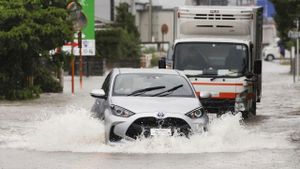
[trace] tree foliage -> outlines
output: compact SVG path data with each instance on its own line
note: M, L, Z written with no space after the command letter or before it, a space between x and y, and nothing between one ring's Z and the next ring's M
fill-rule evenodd
M296 26L294 22L295 19L298 18L300 19L300 0L271 0L271 1L274 5L276 12L276 14L274 18L277 25L277 28L282 41L285 43L287 43L290 39L288 38L288 34L289 30L291 30L295 29Z
M96 32L96 45L97 53L102 57L110 59L134 59L139 57L141 52L140 45L139 34L136 26L135 25L135 18L128 10L129 7L127 3L121 3L117 9L116 22L106 29L102 30Z
M124 29L130 34L134 37L137 38L140 36L137 27L135 25L135 18L129 11L128 13L129 7L130 6L126 3L122 3L115 9L117 10L116 21L116 26L120 27Z
M0 70L0 96L8 99L10 98L8 93L14 93L37 86L39 84L33 84L33 80L36 73L39 68L43 67L40 62L43 57L49 57L49 51L63 45L66 41L71 39L72 32L70 23L66 21L68 15L65 9L67 0L0 0L0 47L0 61L1 65Z

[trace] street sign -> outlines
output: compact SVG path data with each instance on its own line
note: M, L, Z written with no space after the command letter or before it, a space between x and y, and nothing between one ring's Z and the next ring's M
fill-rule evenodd
M82 29L82 39L79 38L79 40L78 39L78 35L76 32L74 35L74 43L80 43L77 41L80 41L81 39L81 43L79 46L82 45L82 55L85 56L95 56L96 53L95 40L94 17L94 6L95 0L78 0L76 1L80 4L78 6L74 5L76 3L70 3L68 7L68 9L72 11L72 10L75 11L74 16L70 16L72 17L79 18L79 22L75 25L77 29L77 27L81 27ZM72 53L71 51L73 48L73 52L75 56L79 56L79 48L80 47L76 46L63 45L63 50L68 53ZM80 13L76 12L77 9L80 9L82 11Z
M87 16L88 20L86 27L82 30L82 55L85 56L95 56L96 52L95 42L95 38L94 19L94 10L95 0L79 0L78 2L82 5L83 9L83 13Z
M167 24L163 24L161 27L161 30L162 34L167 34L168 32L168 25Z
M300 32L296 31L292 31L290 30L288 34L288 37L294 39L300 38Z

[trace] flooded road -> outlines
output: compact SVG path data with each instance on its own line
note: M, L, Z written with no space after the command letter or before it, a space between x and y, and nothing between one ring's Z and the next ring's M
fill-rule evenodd
M141 168L215 168L252 168L293 169L299 168L300 162L300 84L293 84L292 76L288 74L290 66L282 66L276 63L263 62L263 93L262 102L258 104L257 115L242 123L240 115L225 115L220 118L211 117L211 121L208 132L202 135L196 135L188 139L180 137L161 137L139 140L135 142L128 142L112 146L104 144L104 127L102 122L92 117L89 111L93 103L94 99L89 96L90 91L101 86L104 77L92 77L84 79L84 90L76 88L76 95L71 95L69 76L65 80L65 92L61 94L45 94L38 100L22 102L0 102L0 169L51 169L55 168L70 169L76 168L80 169Z

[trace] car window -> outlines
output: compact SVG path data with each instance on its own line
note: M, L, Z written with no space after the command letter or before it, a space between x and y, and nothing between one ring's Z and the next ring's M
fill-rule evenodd
M187 80L183 77L178 75L162 74L146 74L138 73L136 74L121 74L116 76L113 89L113 95L116 96L125 96L130 94L135 91L151 87L164 86L166 87L162 88L161 88L145 92L140 96L150 96L164 91L170 89L179 85L184 85L168 94L168 97L172 96L181 97L194 97L193 91Z
M105 92L105 93L107 96L109 92L110 80L112 72L110 72L107 76L104 82L103 83L102 88Z

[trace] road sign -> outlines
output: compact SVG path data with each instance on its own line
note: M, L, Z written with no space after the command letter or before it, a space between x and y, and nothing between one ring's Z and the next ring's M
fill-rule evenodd
M81 43L82 47L82 55L85 56L95 56L96 53L95 40L94 17L94 6L95 0L78 0L76 1L80 4L76 5L73 5L77 3L70 3L67 8L72 11L74 11L71 19L74 18L79 18L78 24L75 24L77 31L77 27L83 28L82 29L82 39ZM75 56L79 56L80 51L78 47L79 46L73 46L73 48L71 46L65 45L64 44L63 49L63 50L68 53L72 53L71 50L73 49L73 52ZM78 43L78 35L76 32L74 35L74 43ZM77 10L80 9L80 10L79 14L76 10ZM86 18L87 19L82 19L82 18Z
M294 39L300 38L300 32L298 31L292 31L290 30L288 34L288 37Z
M96 52L95 45L95 38L94 19L94 8L95 0L79 0L78 2L82 5L83 9L83 13L87 16L88 20L86 27L83 29L82 34L82 54L85 56L89 55L90 56L95 56Z
M167 34L168 32L168 25L167 24L163 24L161 27L161 30L162 34Z

